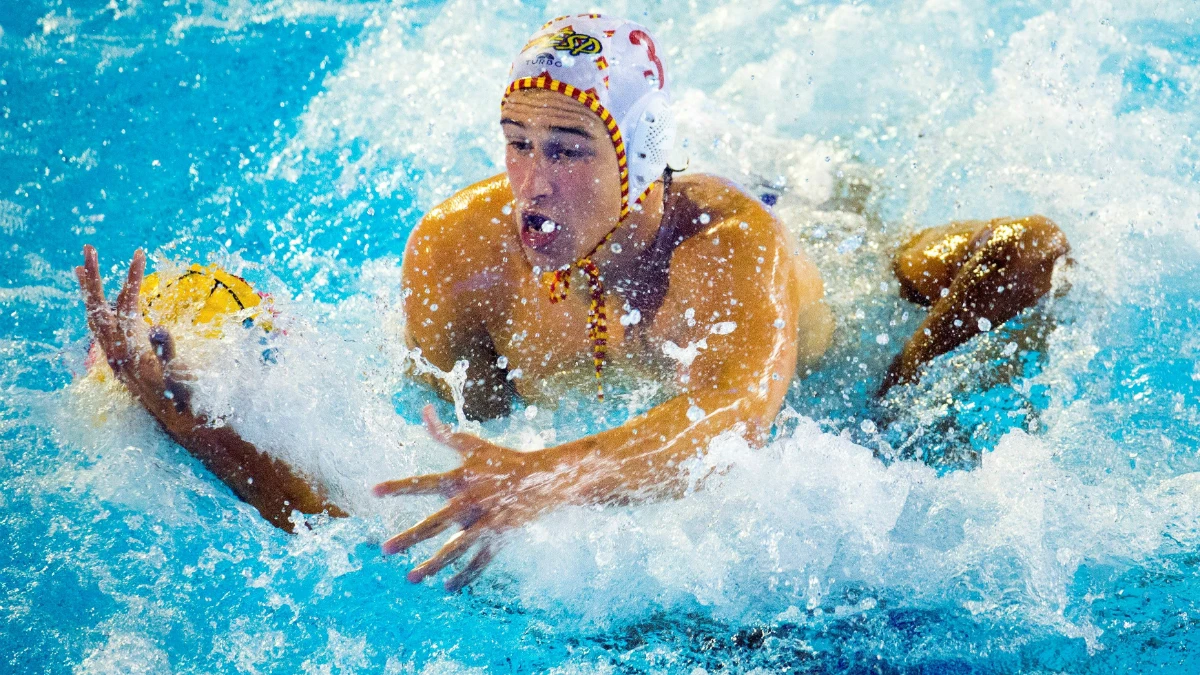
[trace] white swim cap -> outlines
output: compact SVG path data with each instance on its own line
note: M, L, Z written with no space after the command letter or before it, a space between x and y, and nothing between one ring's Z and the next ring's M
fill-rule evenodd
M648 193L652 183L662 175L674 142L675 128L664 69L654 41L645 27L630 21L593 14L579 14L553 19L532 36L513 63L505 96L522 89L544 89L561 93L584 104L606 124L617 155L621 186L621 221L627 216L633 205L641 202Z

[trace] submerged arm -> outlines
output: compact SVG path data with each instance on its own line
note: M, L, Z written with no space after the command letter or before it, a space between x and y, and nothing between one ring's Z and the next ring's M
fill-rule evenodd
M84 250L85 264L75 269L86 302L88 323L114 374L173 440L185 448L243 500L253 506L271 523L282 529L290 529L288 517L293 509L306 513L326 512L343 517L344 512L328 500L321 490L286 464L263 453L228 426L214 426L205 416L194 413L188 404L184 368L174 360L174 344L167 331L159 326L149 330L138 309L138 299L145 266L145 254L139 250L135 255L114 309L106 302L95 249L88 245Z

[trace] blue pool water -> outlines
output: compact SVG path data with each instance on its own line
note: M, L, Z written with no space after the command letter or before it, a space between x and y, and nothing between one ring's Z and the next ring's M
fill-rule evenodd
M398 275L405 238L423 211L458 188L498 170L497 106L510 53L545 18L585 8L562 3L192 0L0 0L0 672L476 673L513 672L1193 673L1200 671L1200 150L1200 29L1192 0L791 2L615 3L599 8L646 22L666 47L692 169L718 172L777 199L775 208L822 270L839 322L835 345L819 371L794 386L772 444L761 451L721 438L696 470L723 469L702 491L676 502L626 509L564 509L519 532L471 592L454 596L403 580L411 558L382 559L377 543L434 506L434 501L374 501L364 491L371 481L449 466L452 460L413 423L429 393L402 377ZM264 523L109 385L80 381L88 336L70 271L84 242L97 245L110 285L138 245L164 264L217 260L273 293L287 327L274 365L255 358L262 347L238 336L187 346L201 374L196 399L260 445L321 476L355 515L287 536ZM877 405L868 396L921 313L901 300L886 263L890 247L922 224L1031 212L1055 218L1074 246L1052 296L1017 320L935 363L932 378ZM653 393L631 390L598 416L585 400L521 413L481 431L513 446L535 448L621 419Z

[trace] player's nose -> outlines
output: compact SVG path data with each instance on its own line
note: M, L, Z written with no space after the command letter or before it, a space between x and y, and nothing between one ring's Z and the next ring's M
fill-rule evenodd
M529 164L524 172L519 185L514 186L520 201L528 203L534 203L553 196L553 183L549 168L546 163L535 158Z

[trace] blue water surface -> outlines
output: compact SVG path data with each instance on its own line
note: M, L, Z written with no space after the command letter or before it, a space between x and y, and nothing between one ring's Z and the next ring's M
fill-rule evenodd
M486 147L496 132L463 112L461 137L442 129L482 92L400 94L432 68L441 80L471 69L504 77L503 55L547 18L580 8L557 3L190 2L0 0L0 570L0 671L19 673L179 672L318 673L601 672L1026 673L1200 672L1200 544L1193 521L1154 516L1166 483L1200 470L1200 188L1195 187L1200 143L1200 33L1191 3L978 2L772 2L681 8L630 2L603 8L653 25L678 68L676 95L722 111L739 137L813 141L814 164L838 155L836 193L853 169L871 183L870 198L809 203L805 185L773 183L781 212L805 223L798 237L828 277L840 336L821 369L793 387L789 408L869 450L878 466L933 466L928 481L960 481L1007 441L1045 443L1050 463L1088 489L1113 485L1145 499L1113 520L1144 524L1150 543L1099 549L1081 541L1055 547L1066 578L1045 592L1030 551L999 536L972 550L974 512L952 517L956 530L896 524L891 536L921 550L969 550L985 564L954 570L941 600L907 584L867 584L836 564L889 565L846 539L811 552L829 574L783 580L785 587L823 587L792 607L737 611L683 582L647 584L642 573L659 550L635 548L603 574L628 581L629 603L606 603L608 586L578 576L580 602L527 595L546 580L515 561L462 595L404 581L411 558L382 559L376 518L314 519L296 535L272 528L124 401L82 402L72 393L89 339L71 273L85 242L97 246L111 288L137 246L168 259L223 262L333 325L359 295L362 265L401 258L407 235L438 196L500 170ZM1066 283L1035 309L936 364L934 380L879 405L871 396L888 361L922 317L887 281L887 248L920 223L1042 211L1059 221L1075 247ZM761 559L749 558L730 596L757 597L779 574ZM385 394L408 420L432 394L411 385ZM699 165L720 167L722 141L691 130ZM758 163L803 161L762 148L736 146L733 152ZM378 111L371 102L421 100L417 119ZM559 431L578 434L613 418L583 412ZM771 524L782 532L806 532L800 510ZM128 432L116 440L89 430L104 416ZM732 542L741 531L714 515L711 532ZM1070 529L1048 509L1034 528ZM418 70L402 59L423 49L430 59ZM755 175L732 176L755 190ZM1012 578L997 574L1012 556ZM1067 145L1067 127L1084 129Z

